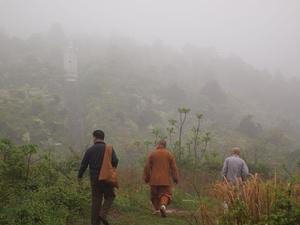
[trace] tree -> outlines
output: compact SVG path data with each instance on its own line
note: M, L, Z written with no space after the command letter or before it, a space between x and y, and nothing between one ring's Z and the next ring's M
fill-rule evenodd
M203 114L199 113L197 113L196 116L197 120L197 124L195 128L195 125L192 130L193 130L193 144L194 158L196 159L198 158L198 154L199 138L200 128L201 120L203 116Z
M169 127L167 127L168 136L169 140L169 145L172 146L173 142L173 141L172 137L175 132L176 124L177 124L177 120L171 119L169 121L168 119L169 125Z
M154 140L154 141L155 146L158 142L158 140L161 134L161 130L158 128L152 128L151 134L152 133L153 134L155 139Z
M257 137L261 134L263 130L261 124L257 123L253 120L254 116L252 115L248 115L241 119L238 129L238 130L252 138Z
M221 86L218 81L214 80L207 82L203 88L201 90L201 94L202 94L208 97L209 99L210 100L216 103L221 103L227 101L227 97L226 93Z
M179 160L181 159L182 155L182 142L183 128L187 118L187 115L191 110L188 108L181 107L183 108L178 108L179 118L179 136L178 140Z
M202 137L202 141L204 145L202 149L201 148L201 153L199 159L200 162L204 157L208 147L208 145L211 139L210 134L210 132L206 132L203 138Z

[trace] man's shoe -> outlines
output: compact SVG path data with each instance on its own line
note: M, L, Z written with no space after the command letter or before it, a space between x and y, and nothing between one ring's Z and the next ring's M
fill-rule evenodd
M161 217L166 217L166 206L164 205L163 204L160 208Z
M109 225L108 221L100 216L99 217L100 221L105 225Z

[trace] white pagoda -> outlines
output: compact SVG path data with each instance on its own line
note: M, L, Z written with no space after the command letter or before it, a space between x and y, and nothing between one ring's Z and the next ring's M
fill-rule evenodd
M78 62L75 49L74 48L72 44L73 43L71 43L64 53L64 60L65 80L69 82L76 82L78 78Z

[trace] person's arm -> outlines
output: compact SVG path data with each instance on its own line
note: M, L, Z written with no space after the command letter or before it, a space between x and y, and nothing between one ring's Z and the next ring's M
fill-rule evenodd
M243 161L242 170L242 174L241 174L243 182L245 180L246 180L249 175L249 170L247 164L246 165L245 161Z
M227 177L228 167L228 160L225 160L223 165L222 174L223 179Z
M112 151L112 161L111 162L113 167L116 168L117 168L119 161L115 152L113 148Z
M152 164L151 155L149 155L146 161L146 163L144 169L144 173L143 178L145 182L145 183L149 183L151 174Z
M176 183L177 185L179 178L179 176L178 167L177 167L175 158L172 154L171 156L171 164L170 162L171 168L171 172L174 183Z
M81 164L78 174L78 179L81 179L82 178L84 173L88 166L89 162L89 160L88 151L86 151L81 163Z

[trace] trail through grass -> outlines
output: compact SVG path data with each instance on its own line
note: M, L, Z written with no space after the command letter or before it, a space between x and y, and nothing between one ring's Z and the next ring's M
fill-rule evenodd
M117 215L112 214L111 218L110 220L112 225L183 225L187 224L183 216L182 215L178 215L175 213L168 214L167 218L162 218L158 215L153 215L150 213L152 212L140 210L142 211L136 211L124 213Z

